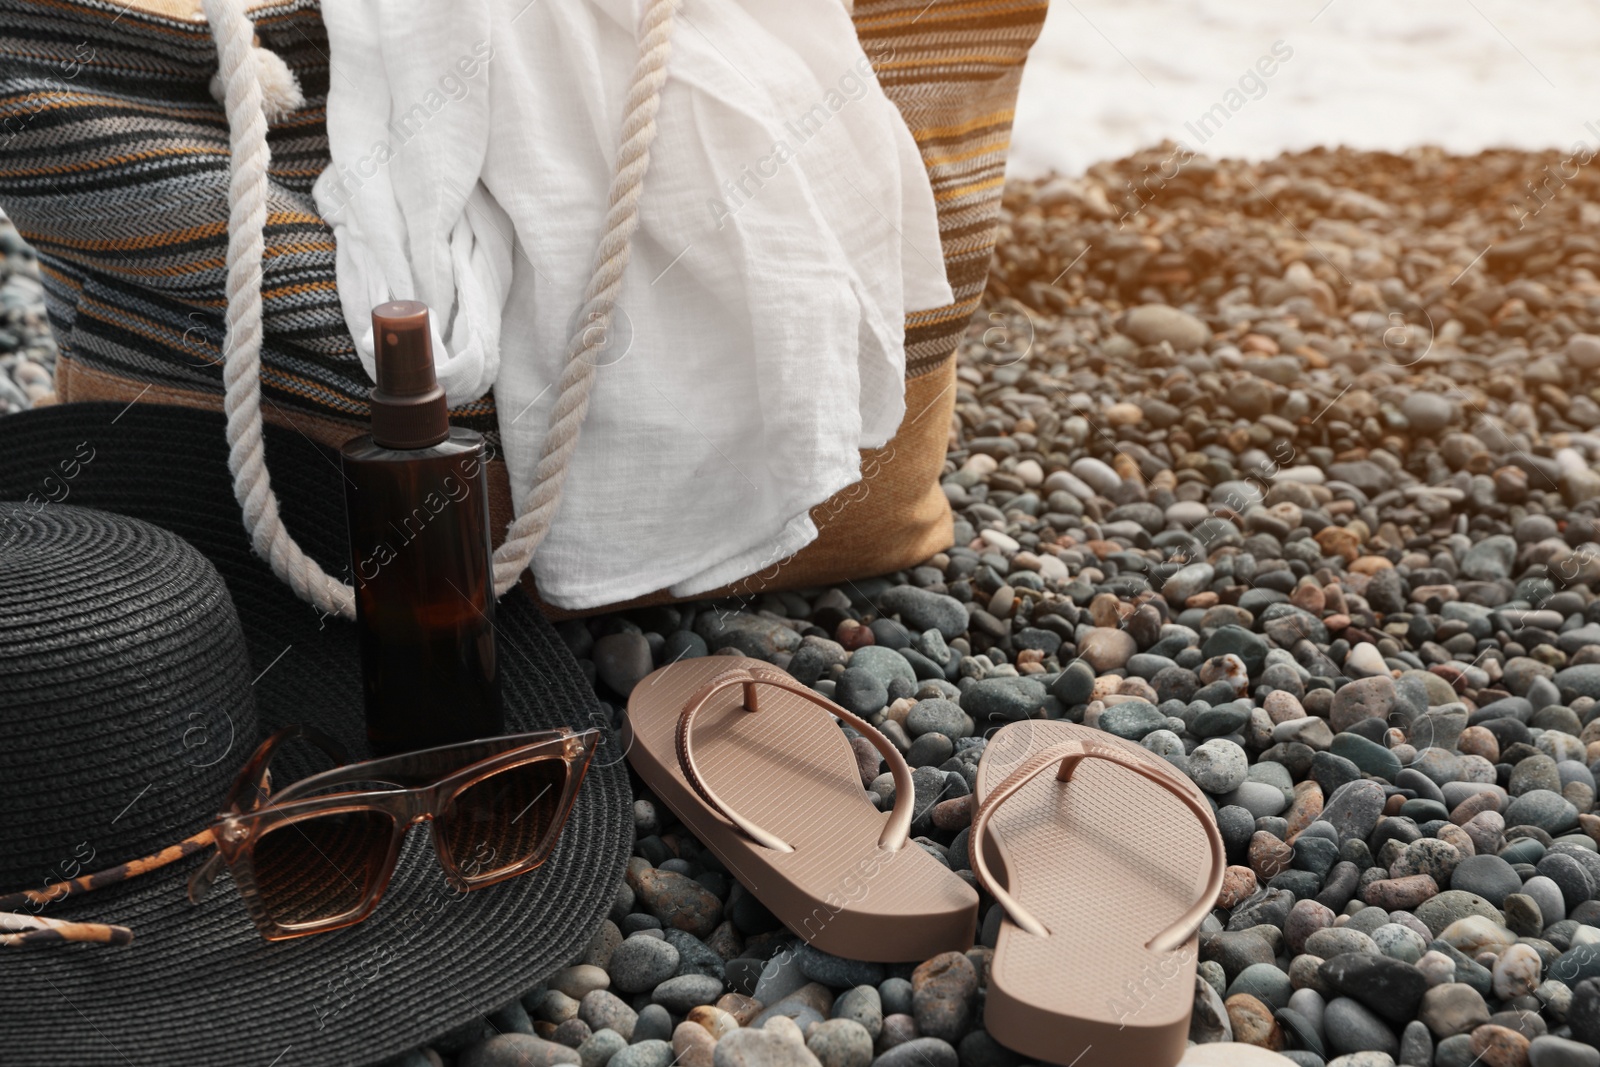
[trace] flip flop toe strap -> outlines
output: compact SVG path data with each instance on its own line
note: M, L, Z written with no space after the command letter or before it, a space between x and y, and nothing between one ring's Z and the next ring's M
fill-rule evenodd
M735 667L713 678L692 695L680 716L676 731L676 753L686 781L708 806L762 846L781 852L794 851L791 845L732 810L706 783L691 744L691 727L696 715L713 695L729 687L742 684L744 691L743 709L754 714L759 709L758 686L772 686L803 697L853 727L875 747L889 765L896 788L896 801L877 845L888 852L900 849L908 841L915 800L911 771L896 747L875 727L775 668ZM771 729L782 729L781 723L774 723Z
M981 887L991 894L1016 926L1039 937L1050 936L1050 930L996 881L984 860L983 842L994 812L1033 778L1058 765L1057 781L1068 782L1078 764L1087 759L1105 759L1149 779L1182 801L1206 828L1210 852L1210 876L1204 893L1181 917L1147 943L1146 948L1156 952L1173 951L1186 943L1205 918L1221 890L1226 864L1225 849L1209 808L1169 774L1148 761L1094 741L1069 741L1048 747L1025 760L994 789L975 814L970 836L969 854L972 870Z

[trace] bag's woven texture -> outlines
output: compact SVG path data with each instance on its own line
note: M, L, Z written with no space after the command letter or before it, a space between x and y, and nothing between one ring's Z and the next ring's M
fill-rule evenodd
M51 318L61 350L57 387L61 400L149 400L220 409L229 131L207 83L216 66L215 46L205 25L165 2L162 16L144 13L156 0L0 0L0 204L39 253ZM898 105L920 147L934 188L953 305L907 317L907 419L886 449L863 453L863 482L815 509L820 539L800 553L739 584L744 588L789 588L895 570L949 545L951 518L938 484L954 397L953 353L985 287L1011 122L1024 59L1043 21L1047 0L857 0L855 24L887 95ZM253 11L259 39L297 73L306 106L269 130L271 191L263 268L263 410L265 418L334 446L365 427L369 384L343 322L335 289L334 243L311 198L310 187L328 161L324 108L331 70L317 0L286 0ZM453 420L498 440L493 395L452 411ZM502 468L491 483L498 538L512 512Z

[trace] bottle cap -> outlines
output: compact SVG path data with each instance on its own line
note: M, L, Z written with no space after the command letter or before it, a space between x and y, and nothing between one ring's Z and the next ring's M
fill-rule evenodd
M449 437L448 409L445 394L438 384L434 367L427 305L417 301L392 301L376 306L372 312L377 385L371 391L371 425L374 442L384 447L400 449L424 448L441 443Z

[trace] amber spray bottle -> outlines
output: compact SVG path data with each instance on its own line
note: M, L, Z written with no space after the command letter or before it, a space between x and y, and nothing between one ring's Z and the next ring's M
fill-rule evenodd
M341 450L368 736L373 751L384 754L494 735L503 731L495 646L493 581L485 465L488 458L485 439L478 432L449 426L446 398L435 377L427 306L413 300L382 303L372 311L377 384L371 393L371 432L348 441Z

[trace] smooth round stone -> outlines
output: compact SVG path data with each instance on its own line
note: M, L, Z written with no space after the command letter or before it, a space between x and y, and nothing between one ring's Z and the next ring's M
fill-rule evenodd
M1321 1035L1321 1023L1326 1001L1321 993L1313 989L1296 989L1290 998L1289 1006L1312 1024Z
M1286 1007L1275 1010L1274 1015L1280 1025L1291 1038L1294 1044L1302 1047L1320 1058L1324 1053L1323 1035L1319 1031L1318 1027L1295 1010Z
M1243 748L1228 739L1214 738L1201 744L1189 756L1191 777L1200 788L1214 795L1224 794L1236 789L1245 781L1249 768L1249 760Z
M1343 928L1358 930L1370 936L1380 927L1391 922L1390 914L1381 906L1375 906L1369 905L1358 910L1348 916L1347 921L1343 924Z
M1510 863L1498 855L1476 855L1460 859L1448 883L1452 889L1473 893L1498 907L1507 895L1522 891L1522 880Z
M878 989L871 985L859 985L845 991L835 999L831 1013L832 1018L853 1020L865 1027L874 1041L882 1030L884 1014L884 1007Z
M1292 991L1289 976L1274 964L1259 963L1250 965L1240 972L1227 989L1227 998L1239 994L1248 994L1273 1008L1287 1007Z
M1423 798L1417 798L1405 801L1402 806L1400 814L1414 820L1420 824L1432 821L1445 821L1449 815L1449 810L1440 802Z
M1370 780L1357 780L1342 785L1327 799L1319 821L1332 825L1342 842L1354 839L1367 840L1380 818L1387 800L1382 786Z
M714 1003L723 991L723 981L717 978L698 974L687 974L668 979L654 988L651 999L675 1014L685 1014L695 1007Z
M1046 687L1037 679L1022 677L1017 678L997 677L980 680L962 692L961 705L964 711L977 721L990 720L1016 721L1027 718L1042 706L1047 695Z
M1406 768L1395 776L1395 784L1404 789L1414 789L1423 800L1436 800L1440 803L1445 803L1445 794L1435 781L1428 776L1410 768Z
M1209 563L1197 562L1183 567L1169 576L1161 588L1162 595L1174 606L1180 606L1190 597L1209 587L1215 576L1215 570ZM1173 506L1166 510L1165 517L1169 522L1174 521ZM1202 520L1206 514L1202 504L1200 514L1194 521ZM1181 525L1183 516L1181 512L1177 520Z
M1497 785L1462 782L1452 782L1439 787L1447 806L1454 809L1469 799L1484 793L1493 794L1493 803L1488 810L1500 811L1510 801L1507 793ZM1490 804L1488 800L1474 802L1480 805Z
M1118 737L1128 740L1137 741L1152 732L1165 726L1168 718L1155 706L1141 701L1126 701L1106 708L1099 717L1099 728ZM1244 770L1240 770L1239 778L1243 780Z
M1249 719L1250 710L1237 704L1225 704L1208 708L1196 716L1190 730L1195 737L1204 738L1222 737L1234 733L1242 728Z
M1089 631L1079 643L1078 655L1100 674L1123 667L1138 650L1137 643L1131 634L1122 628L1095 627Z
M1577 824L1577 809L1558 793L1541 789L1536 789L1512 799L1504 814L1507 827L1523 825L1535 826L1554 836L1563 832Z
M1492 969L1494 994L1503 1001L1530 994L1539 985L1542 963L1539 953L1529 945L1518 943L1509 946L1500 954Z
M1144 736L1139 742L1142 747L1170 762L1182 759L1182 766L1187 766L1186 749L1180 736L1169 729L1158 729Z
M1327 1004L1322 1021L1327 1047L1336 1053L1380 1052L1392 1057L1399 1052L1399 1039L1387 1024L1367 1007L1349 997L1336 997Z
M1474 1051L1470 1035L1463 1033L1442 1038L1436 1045L1433 1062L1434 1067L1480 1067L1481 1057Z
M1332 926L1335 916L1331 909L1315 900L1300 900L1293 905L1283 927L1285 942L1291 953L1298 955L1303 951L1305 942L1313 933Z
M1347 732L1336 735L1328 750L1334 754L1349 760L1364 772L1390 780L1394 779L1401 771L1400 761L1393 752L1374 742L1357 734Z
M1555 760L1546 755L1531 755L1520 761L1513 767L1507 788L1512 797L1517 797L1536 789L1559 792L1562 786L1561 777Z
M1409 1067L1428 1067L1433 1061L1434 1045L1432 1036L1424 1025L1419 1021L1413 1020L1406 1025L1401 1036L1401 1048L1398 1062Z
M1578 760L1569 759L1561 761L1556 765L1563 787L1568 784L1582 784L1593 790L1596 786L1595 776L1586 764Z
M917 738L905 753L906 762L912 767L939 766L953 755L954 746L950 738L938 733L930 733Z
M550 987L575 1001L580 1001L589 993L595 990L604 990L610 987L611 978L604 969L591 965L581 964L565 968L555 973L549 980Z
M625 698L640 681L654 669L649 643L642 633L621 632L604 636L596 640L591 655L600 679L612 690Z
M909 661L896 650L876 645L868 645L852 651L847 670L866 671L886 688L898 677L914 686L918 683L915 672Z
M1306 953L1328 960L1346 953L1356 953L1379 954L1376 945L1368 935L1347 927L1332 927L1316 930L1307 937L1303 947Z
M954 742L970 734L970 720L960 704L944 698L930 698L917 701L907 714L904 724L907 733L914 739L933 733L942 735Z
M1166 342L1176 351L1181 353L1202 349L1212 338L1211 330L1204 320L1181 309L1164 304L1142 304L1124 313L1119 325L1121 332L1142 344L1155 345ZM1086 474L1087 466L1081 458L1072 465L1073 473L1099 488ZM1568 358L1578 363L1582 358L1581 352L1576 360L1569 354Z
M1430 988L1424 995L1417 1016L1439 1038L1468 1034L1478 1026L1488 1022L1489 1012L1483 997L1471 986L1460 983L1448 983Z
M635 1042L615 1054L608 1062L608 1067L669 1067L674 1061L675 1054L672 1045L666 1040L652 1039Z
M934 1037L918 1037L896 1045L879 1055L873 1062L873 1067L958 1067L959 1059L955 1048L945 1041ZM745 1067L765 1067L751 1060Z
M958 637L968 628L969 618L966 606L956 598L912 586L896 586L875 597L877 606L886 612L898 614L917 633L936 628L946 640Z
M1549 879L1560 889L1569 913L1593 897L1595 888L1593 880L1580 862L1572 854L1552 852L1539 860L1536 869L1540 875Z
M1546 849L1544 843L1534 838L1519 838L1508 843L1496 854L1509 864L1536 864L1545 855Z
M1507 896L1502 906L1506 916L1506 922L1509 929L1520 936L1539 937L1546 925L1543 919L1542 910L1532 897L1524 893L1515 893Z
M1232 1038L1232 1027L1221 994L1205 979L1197 975L1194 1000L1189 1030L1190 1039L1204 1044L1223 1041Z
M1459 409L1452 399L1438 394L1418 391L1408 395L1401 401L1401 411L1414 431L1421 434L1434 434L1446 428L1459 417Z
M1226 805L1235 805L1245 808L1256 818L1268 817L1280 814L1289 804L1289 800L1281 789L1265 783L1253 781L1244 781L1234 790L1218 797L1218 803Z
M577 1050L533 1035L519 1032L497 1034L464 1050L455 1061L461 1067L554 1067L558 1064L589 1063L581 1060ZM419 1057L423 1063L433 1062L426 1058Z
M660 1002L641 1007L630 1041L637 1042L647 1040L670 1040L673 1032L672 1015ZM709 1006L702 1007L697 1005L689 1011L699 1010L710 1012L715 1012L720 1010ZM722 1012L727 1022L737 1025L737 1021L726 1013ZM706 976L696 975L698 979Z
M1549 878L1541 875L1537 875L1522 884L1520 892L1531 899L1537 905L1543 924L1547 927L1566 918L1567 914L1564 896L1559 886Z
M886 1021L890 1015L903 1015L909 1017L912 1010L913 992L911 983L903 978L891 977L880 983L877 990L880 997L882 1016Z
M1060 674L1050 687L1050 692L1063 706L1068 708L1087 703L1091 698L1095 681L1095 671L1089 664L1080 659L1074 659L1065 666Z
M1420 934L1408 927L1395 922L1388 922L1375 929L1370 935L1379 952L1385 956L1408 963L1415 964L1427 950L1427 942Z
M1480 915L1469 915L1457 920L1440 932L1438 939L1471 957L1476 957L1482 950L1497 951L1516 941L1515 935L1496 920Z
M1528 1062L1531 1067L1600 1067L1600 1050L1592 1046L1568 1039L1550 1035L1540 1035L1531 1041L1528 1051Z
M582 1042L576 1049L581 1067L598 1067L607 1063L619 1052L626 1048L628 1043L624 1037L612 1029L601 1029Z
M613 983L622 992L635 993L653 989L676 974L681 957L677 949L659 937L637 934L627 938L613 952L607 967Z
M1421 750L1413 760L1409 768L1428 778L1440 786L1456 781L1460 772L1460 757L1455 753L1442 748L1430 747Z
M1252 996L1240 994L1229 998L1225 1004L1234 1039L1247 1044L1264 1046L1275 1042L1277 1027L1270 1008Z
M1494 905L1479 895L1466 891L1452 889L1441 893L1425 901L1414 909L1413 913L1436 936L1451 924L1466 916L1476 915L1498 921L1501 913Z
M874 1057L873 1038L861 1024L849 1019L834 1018L815 1025L807 1036L806 1045L823 1067L868 1067Z
M1430 988L1439 985L1455 981L1456 965L1453 959L1441 951L1431 949L1415 964L1423 974Z
M1438 886L1452 885L1452 874L1462 860L1461 852L1455 846L1436 838L1423 838L1407 845L1401 859L1390 866L1390 874L1393 879L1418 874L1425 874L1433 878ZM1403 815L1414 818L1402 810Z
M1212 509L1202 501L1178 501L1165 508L1165 516L1169 525L1188 529L1211 517Z

